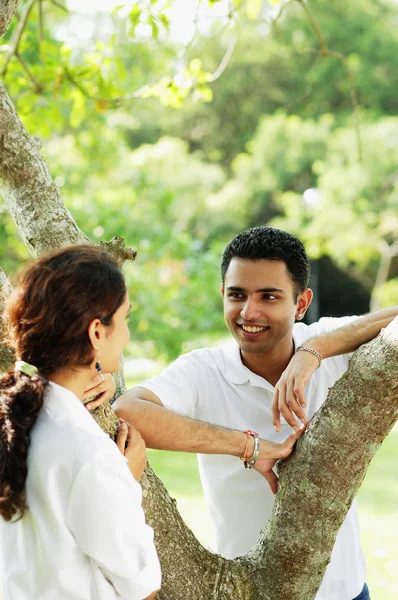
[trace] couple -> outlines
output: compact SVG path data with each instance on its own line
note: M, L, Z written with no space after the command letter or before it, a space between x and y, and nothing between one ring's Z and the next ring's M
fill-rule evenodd
M124 280L114 260L105 251L88 246L66 248L31 263L7 305L6 321L18 363L0 378L0 540L3 568L3 600L52 599L154 599L162 581L151 528L145 524L138 481L145 464L144 445L138 433L122 420L116 445L101 431L82 404L95 374L115 372L129 333L125 321L130 306ZM138 429L150 447L199 452L201 476L215 531L214 550L230 558L249 551L267 520L272 506L272 492L276 492L276 477L271 469L278 458L288 456L301 431L298 420L305 424L326 397L326 391L348 366L344 355L375 336L398 312L392 308L366 317L342 319L323 319L309 327L300 322L311 301L312 293L308 288L309 266L302 243L289 234L264 226L241 233L224 250L222 265L225 322L236 340L217 350L198 350L180 358L162 374L123 395L115 404L118 414ZM368 599L364 563L359 543L355 509L351 508L336 542L331 561L318 596L319 600ZM229 526L237 511L240 515L238 530ZM315 369L305 396L302 391ZM253 469L245 470L239 456ZM323 358L334 357L317 369Z

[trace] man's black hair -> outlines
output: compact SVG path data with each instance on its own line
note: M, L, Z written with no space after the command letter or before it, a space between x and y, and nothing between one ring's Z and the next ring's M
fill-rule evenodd
M310 264L303 243L293 235L287 232L267 226L262 226L251 228L238 234L226 247L223 253L221 265L221 270L222 282L224 283L226 273L232 259L237 258L251 260L279 260L285 263L288 271L298 293L307 288L310 275Z

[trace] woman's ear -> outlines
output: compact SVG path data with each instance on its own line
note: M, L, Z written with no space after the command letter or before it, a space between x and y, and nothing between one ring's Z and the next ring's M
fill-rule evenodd
M91 342L92 346L94 349L98 349L99 343L101 341L102 335L103 326L100 320L99 319L95 319L89 324L88 331L88 335Z

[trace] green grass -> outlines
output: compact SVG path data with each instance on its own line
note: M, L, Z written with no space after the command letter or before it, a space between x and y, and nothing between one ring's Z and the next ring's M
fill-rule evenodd
M397 474L398 454L398 430L397 426L380 448L369 469L366 477L357 497L361 530L361 537L368 568L367 582L370 588L372 600L398 600L398 565L397 561L398 541L398 478ZM211 540L211 529L202 494L195 455L149 450L148 455L151 466L162 480L171 494L177 501L178 509L186 522L204 546Z

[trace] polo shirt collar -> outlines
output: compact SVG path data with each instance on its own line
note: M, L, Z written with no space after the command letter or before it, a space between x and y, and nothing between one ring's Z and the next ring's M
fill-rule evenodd
M67 421L91 433L99 435L106 435L83 404L72 391L53 382L49 382L48 386L46 387L43 408L51 413L56 414L57 418Z
M254 373L243 364L240 353L239 347L235 340L231 340L223 345L221 349L223 357L224 371L227 379L232 383L237 385L241 385L248 382L253 386L265 388L272 392L273 392L274 388L269 382L262 377Z

